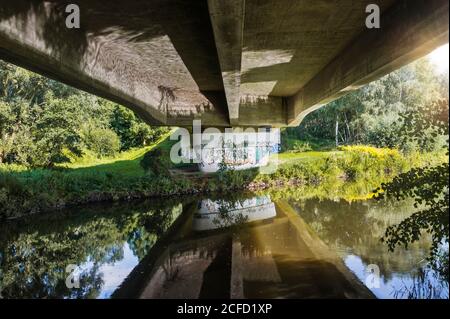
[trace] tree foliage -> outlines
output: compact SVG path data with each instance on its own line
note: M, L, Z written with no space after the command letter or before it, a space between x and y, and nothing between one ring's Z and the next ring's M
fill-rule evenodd
M442 250L442 244L448 243L449 231L449 165L448 161L436 166L416 168L395 177L392 182L383 184L376 190L376 194L379 199L389 197L399 200L410 197L414 199L418 211L398 224L387 228L384 239L392 251L398 244L406 247L411 243L418 240L424 231L431 234L433 242L430 252L430 260L434 266L439 268L448 279L448 251ZM422 134L425 130L435 137L439 135L448 135L449 126L448 113L449 109L448 100L441 100L416 109L403 116L402 141L412 141L420 145L426 146L429 141L427 134ZM448 156L448 138L445 146ZM441 258L443 253L447 255L447 258Z
M448 99L448 74L439 74L434 71L432 66L426 58L424 58L387 75L354 92L347 95L308 115L297 128L288 128L284 134L292 137L309 140L313 138L327 139L334 141L338 144L367 144L379 147L401 148L407 151L414 149L428 151L438 148L443 142L443 138L435 138L430 130L422 129L420 133L429 138L425 145L416 145L414 140L404 143L400 130L404 128L405 116L425 105L431 105L436 99Z
M133 147L138 147L150 144L150 143L155 141L158 137L167 132L167 128L152 128L139 120L131 110L121 107L115 106L112 113L111 126L112 128L121 139L122 146L122 150L126 150Z
M0 163L13 163L25 165L31 167L51 167L58 163L69 161L70 153L76 156L81 156L84 150L89 150L98 156L111 156L120 150L126 150L132 147L142 147L154 141L168 130L164 128L152 128L139 119L133 112L121 106L75 89L4 62L0 60Z
M66 213L61 216L44 216L40 218L33 216L33 223L10 223L6 225L0 225L0 290L4 298L96 298L105 285L106 277L101 268L107 265L111 266L125 259L124 250L127 245L139 261L147 254L157 240L170 226L182 211L182 200L154 201L131 204L120 205L105 209L93 209L85 208L75 214ZM80 289L69 289L66 285L67 272L66 267L71 264L78 265L80 269Z

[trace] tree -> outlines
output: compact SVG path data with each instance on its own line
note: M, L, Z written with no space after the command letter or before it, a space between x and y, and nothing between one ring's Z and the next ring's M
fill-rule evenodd
M34 148L34 144L32 138L31 128L27 129L28 126L31 126L35 119L33 111L29 109L26 103L20 100L7 103L0 101L0 163L13 163L26 164L31 152Z
M40 111L41 115L35 124L36 156L32 159L33 166L51 167L56 163L66 162L68 159L64 152L65 148L69 150L77 156L82 156L81 141L81 137L78 129L80 121L79 113L79 107L76 97L72 96L66 99L59 99L55 98L49 93L46 97L47 102Z
M126 150L132 147L141 147L155 141L163 134L167 132L167 128L152 128L139 119L133 112L121 106L78 90L7 63L0 61L0 163L12 163L24 165L31 167L52 167L56 164L67 161L73 156L68 156L70 152L79 157L86 148L94 152L98 157L114 155L118 150Z
M116 133L112 130L108 128L100 127L97 126L89 120L81 129L81 136L84 143L87 148L92 151L96 153L99 157L108 156L112 156L116 154L120 149L120 140Z
M111 127L117 134L120 137L122 145L122 150L126 150L135 147L145 146L155 141L160 136L168 131L166 128L152 128L139 119L131 110L116 105L112 114Z
M414 199L414 206L419 210L398 224L387 228L383 240L387 242L390 250L394 250L396 246L401 245L407 246L411 243L418 240L423 232L431 233L432 239L432 245L429 258L431 264L439 270L448 280L448 251L443 251L441 246L444 242L448 243L449 231L449 163L445 162L440 165L432 167L423 167L415 168L394 178L391 182L383 184L375 191L376 198L394 198L398 200L410 197ZM401 138L405 141L413 141L423 146L429 142L428 136L423 134L424 130L430 131L432 136L448 135L449 125L449 109L448 100L441 100L429 105L423 106L404 115ZM445 148L448 156L448 138ZM447 257L442 258L442 254L447 255Z
M402 115L419 108L423 105L430 105L435 99L448 98L448 74L436 74L428 60L424 58L387 75L376 81L331 103L308 115L297 128L288 128L284 135L301 139L315 138L333 140L338 144L367 144L379 147L401 148L407 151L417 146L408 141L406 145L401 139L398 131L401 127ZM439 145L431 142L432 138L430 131L425 130L421 133L430 137L425 149L421 148L422 151L430 151Z

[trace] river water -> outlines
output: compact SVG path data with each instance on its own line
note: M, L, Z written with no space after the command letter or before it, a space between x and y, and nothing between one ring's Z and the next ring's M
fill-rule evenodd
M91 206L4 223L0 227L0 294L4 298L304 298L449 298L448 283L438 270L429 267L427 259L431 238L425 235L407 249L399 247L390 253L386 244L380 241L387 226L396 224L411 215L414 209L411 201L394 202L356 201L350 203L341 199L275 199L269 194L248 194L236 196L214 195L192 198L176 198ZM448 251L448 243L442 243L443 249Z

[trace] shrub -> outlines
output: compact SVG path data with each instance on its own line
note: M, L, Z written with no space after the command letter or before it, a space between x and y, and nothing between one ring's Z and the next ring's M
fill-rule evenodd
M1 173L0 174L0 189L14 195L20 195L24 193L24 187L17 178L9 174Z
M360 176L369 177L388 175L401 172L404 168L406 164L406 160L397 149L382 148L378 148L362 145L355 145L353 146L341 146L339 149L345 152L340 156L339 164L349 179L354 180Z
M164 175L168 175L168 164L164 157L163 151L159 148L155 148L146 153L145 154L140 162L141 167L147 172L152 174L156 176Z
M256 175L258 174L258 170L256 169L249 169L245 170L234 170L226 171L224 175L224 179L223 182L225 187L224 188L234 189L235 188L242 188L246 186L250 182L254 180Z
M283 138L282 141L282 147L281 147L283 152L297 153L302 152L312 151L312 148L309 142L307 142L299 140L287 138Z
M289 150L289 152L293 152L297 153L300 152L305 152L313 150L308 142L296 141L295 141L293 145L291 150Z
M98 127L89 124L83 127L82 132L83 141L88 149L94 152L101 157L109 156L113 156L119 151L121 146L119 137L115 132L110 129Z
M169 131L169 129L164 127L151 127L143 122L134 112L124 107L117 105L115 105L110 123L110 126L120 138L121 144L121 151L124 151L134 147L141 147L150 144Z

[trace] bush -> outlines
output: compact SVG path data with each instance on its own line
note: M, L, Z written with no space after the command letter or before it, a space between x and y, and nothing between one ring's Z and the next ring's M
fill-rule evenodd
M164 127L151 127L143 122L140 118L136 116L134 112L122 106L116 105L114 108L110 124L111 127L120 138L121 144L121 151L124 151L134 147L140 147L148 145L156 141L161 136L169 131L169 129Z
M362 145L356 145L352 146L343 146L338 148L345 152L340 156L339 165L345 173L348 179L353 180L361 176L367 178L371 177L396 174L401 172L407 164L405 159L398 150L386 148L378 148Z
M25 192L24 187L17 178L11 175L3 173L0 173L0 189L14 195L20 195L24 193Z
M140 162L141 167L147 172L155 176L168 175L168 164L166 160L164 160L164 155L162 150L158 148L155 148L146 153L145 154Z
M309 143L307 142L297 141L296 140L292 146L291 150L289 150L289 152L300 153L298 152L303 152L312 151L312 149Z
M303 152L312 151L312 148L309 142L307 142L295 139L287 138L283 138L281 148L283 152L287 152L296 153Z
M120 149L121 146L119 137L115 132L110 129L98 127L88 124L83 127L82 131L82 135L83 141L88 149L94 152L101 157L112 156L116 154Z

